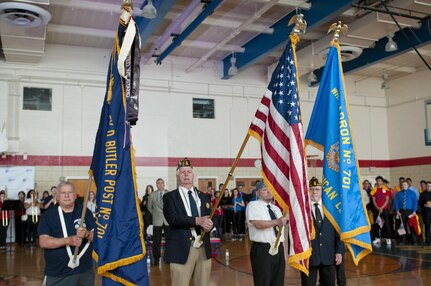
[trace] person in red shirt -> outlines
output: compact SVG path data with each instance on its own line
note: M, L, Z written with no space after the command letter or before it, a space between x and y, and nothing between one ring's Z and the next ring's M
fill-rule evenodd
M372 202L375 208L374 214L374 218L375 224L373 225L374 237L373 244L380 244L381 242L380 237L385 241L387 245L391 245L390 232L390 226L388 213L390 204L391 196L391 190L384 185L384 180L382 176L376 176L376 182L377 186L371 191ZM383 223L378 224L378 216Z

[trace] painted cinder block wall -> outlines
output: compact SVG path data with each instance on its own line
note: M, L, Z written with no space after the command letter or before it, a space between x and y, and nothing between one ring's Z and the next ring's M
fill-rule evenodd
M221 68L211 61L188 75L184 70L194 62L184 58L171 58L159 66L142 64L140 94L141 102L140 117L137 125L132 130L137 159L137 179L141 194L146 184L153 184L158 177L164 177L169 188L175 188L175 159L186 156L197 159L196 173L198 177L217 176L217 183L223 183L229 169L229 164L221 163L219 159L233 159L237 153L267 85L267 67L252 67L229 80L221 80L217 71ZM0 165L36 165L36 181L41 189L46 189L65 177L86 177L91 156L105 90L105 80L110 50L48 45L44 58L36 65L0 64L0 125L6 124L8 137L14 142L16 157L0 158ZM361 173L364 178L373 178L380 173L393 181L402 173L418 182L419 178L431 173L430 147L423 144L424 114L423 101L431 96L426 93L431 89L427 71L391 81L391 90L382 90L380 78L360 78L346 75L346 89L349 99L351 116L358 157L361 161ZM30 111L22 109L23 86L53 88L52 111ZM253 166L253 160L259 157L259 144L252 138L241 157L249 160L234 172L239 176L258 177L261 171ZM193 119L192 114L192 97L215 99L216 119ZM317 89L301 84L301 103L305 133L313 107ZM413 165L391 168L392 159L402 165L402 159L414 158ZM319 167L310 166L310 176L322 173ZM310 155L320 154L310 148L306 151ZM22 160L22 153L28 154L27 161ZM423 170L423 174L416 176L418 169ZM426 165L415 166L415 162Z

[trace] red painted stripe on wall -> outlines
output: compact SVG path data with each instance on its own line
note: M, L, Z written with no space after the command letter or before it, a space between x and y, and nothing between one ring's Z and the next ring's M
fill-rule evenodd
M0 166L88 166L89 168L92 156L54 156L28 155L26 160L24 160L22 155L10 156L12 155L0 156ZM408 158L389 160L360 160L359 163L360 167L365 168L369 167L384 168L403 167L425 165L431 165L431 156L425 156L423 157ZM149 167L175 167L179 161L184 158L178 157L137 157L135 160L136 166ZM190 158L193 165L197 167L231 167L234 160L233 158ZM255 158L244 158L239 161L237 167L254 167ZM322 161L318 160L308 160L308 167L322 167Z

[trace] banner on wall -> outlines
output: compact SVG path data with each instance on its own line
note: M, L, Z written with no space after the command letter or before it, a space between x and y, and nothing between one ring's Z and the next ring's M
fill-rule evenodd
M35 183L35 167L24 166L26 167L0 167L0 190L4 190L7 186L8 194L8 199L18 199L18 192L23 190L26 194L29 189L34 189Z

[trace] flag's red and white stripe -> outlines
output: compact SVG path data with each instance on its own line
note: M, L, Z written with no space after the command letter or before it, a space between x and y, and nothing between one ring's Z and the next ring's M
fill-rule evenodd
M289 207L289 235L290 239L289 262L292 266L306 272L308 267L307 259L311 254L310 241L312 226L310 207L309 201L302 124L300 123L290 125L278 111L271 100L272 96L272 92L268 89L263 98L249 129L249 133L254 136L261 142L262 160L262 168L263 176L275 195L279 204L283 207ZM293 264L300 264L300 266Z

